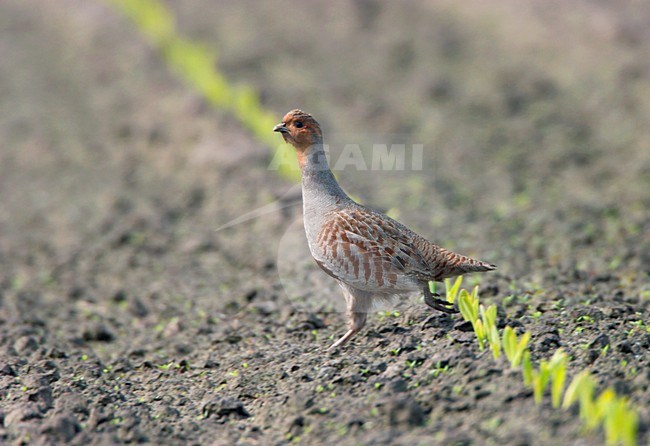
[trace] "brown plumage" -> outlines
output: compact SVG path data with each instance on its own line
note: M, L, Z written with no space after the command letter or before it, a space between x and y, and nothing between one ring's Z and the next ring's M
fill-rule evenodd
M293 110L286 114L282 121L274 129L282 134L285 141L293 145L296 150L302 175L304 225L310 250L318 265L329 275L336 279L343 290L346 299L350 327L347 333L329 348L335 348L345 343L363 327L374 299L388 299L394 296L420 291L424 293L426 305L447 313L457 312L449 303L437 298L429 290L429 281L438 281L466 273L495 270L494 265L457 254L435 245L388 216L354 202L339 186L330 170L324 153L322 132L318 123L312 116L300 110Z

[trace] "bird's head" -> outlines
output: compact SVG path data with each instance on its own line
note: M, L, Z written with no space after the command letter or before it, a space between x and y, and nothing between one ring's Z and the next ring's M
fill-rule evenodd
M289 112L283 117L282 122L274 127L273 131L280 132L286 142L294 146L300 152L304 152L311 146L317 144L322 144L322 133L318 123L309 113L296 109Z

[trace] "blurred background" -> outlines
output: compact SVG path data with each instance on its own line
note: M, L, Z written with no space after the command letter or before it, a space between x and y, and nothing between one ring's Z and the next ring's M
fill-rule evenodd
M293 174L268 169L273 156L286 148L272 128L289 109L300 108L317 117L335 160L347 144L358 144L368 161L375 144L423 145L422 170L370 171L348 167L336 173L343 187L361 202L387 211L422 235L449 248L499 265L497 273L467 279L482 282L483 296L501 305L506 296L520 296L528 314L540 315L554 302L587 312L590 302L632 302L621 314L642 315L638 308L647 307L650 257L650 4L642 1L534 0L408 0L255 1L251 0L1 0L0 5L0 343L3 357L41 346L54 354L37 358L88 358L128 370L123 358L146 364L128 377L135 384L110 400L132 404L134 414L151 409L148 436L164 435L155 421L162 404L154 396L137 394L146 369L153 375L182 359L217 370L189 384L171 373L164 382L151 378L153 393L185 395L190 384L193 397L175 403L192 438L202 395L226 384L220 376L249 360L262 377L265 366L253 362L268 344L276 363L264 386L273 387L285 377L283 353L294 359L292 347L310 349L343 327L344 319L335 313L326 322L291 311L297 302L308 302L317 312L342 299L334 284L310 260L300 222L300 197ZM512 408L518 415L530 412L533 443L553 431L536 412ZM96 381L95 406L105 406L104 392L113 396L114 383ZM8 377L6 394L20 403L22 384ZM258 412L287 404L260 398L251 404ZM548 311L550 330L563 324L552 317L580 318L564 311ZM213 436L214 429L202 423L204 439ZM76 373L76 363L61 372L63 377ZM319 353L311 356L315 369L322 362ZM125 431L119 441L139 438ZM226 367L218 368L225 357L234 358ZM609 370L618 370L618 359L612 359ZM420 306L411 312L423 318ZM91 372L88 382L103 374Z
M1 225L7 258L24 257L24 262L10 262L9 269L35 262L36 253L43 254L43 263L66 264L93 245L102 252L108 242L151 246L160 257L185 249L189 255L199 248L211 261L197 261L209 272L219 262L250 266L254 272L274 270L280 240L299 208L299 195L286 195L295 180L267 169L275 153L284 147L270 128L291 108L303 108L320 120L334 160L346 144L358 144L370 160L373 143L423 145L423 170L365 171L349 166L337 174L345 188L363 202L388 211L431 239L450 248L498 263L504 273L544 281L549 267L599 272L623 269L633 275L648 271L648 216L650 179L650 9L643 2L479 1L332 1L328 2L184 1L78 1L36 2L8 0L0 4L0 45ZM215 229L268 204L271 212L223 232ZM212 275L208 287L227 279ZM179 271L192 267L177 259ZM37 274L52 277L51 266Z
M510 231L509 248L530 247L557 263L571 246L563 237L589 237L597 244L613 235L602 231L637 231L647 216L650 185L650 27L650 9L641 2L519 2L385 1L277 2L192 0L163 2L176 20L178 34L212 49L217 56L215 67L232 86L247 85L259 96L262 107L279 118L289 109L298 107L313 113L323 126L334 157L345 143L400 142L425 145L423 172L340 172L339 178L359 198L385 210L396 207L420 230L466 249L485 235L501 237L500 231ZM168 69L162 56L120 11L119 2L54 2L5 1L2 5L2 58L0 64L3 206L3 228L25 234L26 222L37 225L70 206L66 222L86 226L97 217L97 198L106 196L124 174L124 166L165 182L187 168L178 165L198 157L221 170L225 161L242 173L261 168L242 153L248 150L271 159L273 147L242 148L257 144L228 107L210 107L202 95ZM529 229L539 240L517 240L517 234ZM58 226L52 235L65 241L68 228ZM620 221L615 230L601 222ZM229 193L222 185L210 193ZM611 261L616 252L601 252ZM557 224L572 219L573 225Z

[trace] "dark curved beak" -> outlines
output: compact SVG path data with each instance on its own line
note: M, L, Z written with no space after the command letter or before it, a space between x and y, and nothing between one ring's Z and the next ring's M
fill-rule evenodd
M281 124L277 124L273 129L274 132L287 133L290 131L287 128L285 123L279 123Z

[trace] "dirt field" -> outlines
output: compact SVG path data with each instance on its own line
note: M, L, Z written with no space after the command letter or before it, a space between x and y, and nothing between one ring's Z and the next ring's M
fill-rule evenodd
M441 316L422 326L431 314L418 295L371 315L366 328L346 347L331 354L324 349L346 329L340 290L310 259L301 225L300 190L268 169L273 152L259 144L227 112L215 111L172 74L130 22L105 3L93 0L4 0L0 4L0 444L329 444L588 445L604 443L602 431L584 432L576 410L553 410L548 397L538 406L517 372L483 352L459 316ZM322 124L334 159L354 143L370 158L375 144L424 144L423 169L375 171L347 168L336 173L345 189L362 202L391 212L407 225L443 246L499 265L498 272L465 278L466 287L479 283L481 300L498 305L500 322L532 333L531 352L536 362L561 347L572 356L568 376L589 367L602 389L610 385L639 409L639 445L650 442L650 27L650 7L643 2L490 2L413 1L279 2L193 0L169 2L181 33L217 49L220 68L229 80L253 86L278 117L296 106L314 114ZM255 210L255 219L236 220Z

